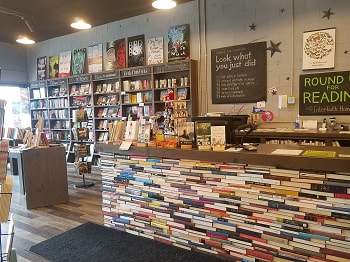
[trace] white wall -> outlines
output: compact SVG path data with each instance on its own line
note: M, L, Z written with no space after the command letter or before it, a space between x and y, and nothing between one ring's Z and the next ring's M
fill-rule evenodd
M191 30L191 58L199 61L199 91L200 96L199 109L201 113L216 111L221 111L234 113L243 105L245 114L251 112L253 104L233 104L215 105L211 103L211 67L210 55L211 49L247 43L253 41L267 41L282 42L280 48L282 52L270 57L270 51L267 55L268 70L267 77L267 88L274 86L278 87L278 94L294 95L297 99L297 103L283 110L278 109L278 96L272 96L268 94L266 108L276 113L274 123L292 125L298 113L299 75L303 73L301 68L302 56L302 32L311 30L336 27L336 52L335 71L350 70L350 22L349 18L350 8L350 1L344 0L206 0L206 13L204 8L204 0L196 0L167 11L158 11L96 27L89 31L76 33L42 42L27 49L27 56L29 80L36 80L36 57L56 55L64 51L100 43L104 44L108 41L140 34L145 34L145 38L163 36L166 44L167 40L167 29L171 26L189 23ZM331 8L335 14L329 20L322 19L323 11ZM337 116L338 122L350 123L350 116ZM254 22L257 26L256 31L250 31L248 26ZM206 15L206 38L204 28L204 21ZM323 116L311 118L322 120ZM348 55L344 54L345 49L349 50ZM286 9L284 13L279 12L282 8ZM200 7L200 17L198 13L198 3ZM200 35L198 27L201 26Z
M17 84L26 83L28 79L27 74L27 64L26 49L22 46L14 44L0 43L0 61L1 75L0 84Z

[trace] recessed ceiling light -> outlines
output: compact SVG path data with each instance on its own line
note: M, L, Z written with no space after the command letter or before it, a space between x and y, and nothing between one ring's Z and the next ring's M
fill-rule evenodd
M16 38L16 42L22 44L28 45L36 43L35 42L35 41L27 37L24 37L20 36L17 40Z
M159 9L170 9L175 7L176 5L176 1L170 0L157 0L152 3L152 5L153 7Z
M90 29L91 27L91 25L82 20L77 20L70 25L71 27L76 29L83 30Z

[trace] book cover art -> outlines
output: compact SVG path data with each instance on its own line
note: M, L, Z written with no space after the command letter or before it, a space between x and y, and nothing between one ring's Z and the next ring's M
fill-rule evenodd
M190 25L188 24L184 24L186 25L181 25L170 27L168 31L168 61L182 60L186 59L190 59Z
M198 149L203 150L209 150L211 147L211 123L196 123L196 142Z
M180 100L186 100L187 98L187 88L178 88L177 91L177 99Z
M84 70L85 61L86 55L86 48L82 48L80 49L75 49L73 52L72 72L73 75L76 75L83 74Z
M59 58L56 54L56 56L50 56L49 59L49 77L50 79L54 78L58 78L59 76Z
M115 43L115 60L116 68L118 69L125 68L126 66L126 41L124 37L123 39L116 40Z
M88 47L88 72L91 73L102 72L102 68L103 58L102 54L103 52L103 47L102 43L100 44L93 45Z
M188 148L188 149L192 148L194 141L194 122L182 122L184 123L179 123L178 128L178 137L181 148Z
M226 139L225 126L211 126L211 147L212 147L214 151L224 151L225 149L226 143Z
M140 36L129 37L128 40L128 67L143 66L145 65L145 40L144 35L138 35Z
M154 38L148 39L147 43L147 47L148 65L163 63L164 52L163 41L163 37L158 37Z
M71 60L71 51L68 51L60 53L59 58L59 77L61 78L65 77L70 76Z
M37 58L37 79L38 81L47 79L46 78L47 72L47 57L45 56L46 57L41 57Z
M125 141L137 141L138 135L138 122L136 121L127 121L125 135Z
M116 42L115 40L113 41L107 42L106 45L105 63L105 71L111 71L116 69L116 64L115 47Z

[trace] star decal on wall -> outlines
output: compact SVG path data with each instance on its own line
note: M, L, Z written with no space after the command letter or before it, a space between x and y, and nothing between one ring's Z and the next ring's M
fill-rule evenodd
M327 18L329 20L331 16L332 15L336 14L330 10L332 9L330 8L326 11L323 10L324 16L323 14L322 19L325 18Z
M255 23L253 23L248 27L250 27L250 31L255 31L257 26L256 27Z
M276 95L277 94L277 90L272 90L271 93L272 95Z
M285 78L287 79L285 80L288 80L289 82L290 78L289 76Z
M345 49L344 54L348 54L348 52L350 51L346 50Z
M280 10L280 14L281 12L282 14L286 11L285 8L281 8Z
M271 58L275 53L276 52L280 52L281 54L281 49L280 51L279 46L281 43L282 42L276 43L274 43L274 42L270 40L270 47L267 48L267 50L271 51Z

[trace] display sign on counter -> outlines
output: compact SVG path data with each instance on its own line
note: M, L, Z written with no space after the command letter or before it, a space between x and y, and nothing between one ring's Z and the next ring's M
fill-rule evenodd
M258 42L235 46L216 49L211 50L212 91L212 103L215 104L240 103L246 103L262 101L266 100L267 71L266 46L266 42Z
M350 115L350 71L341 71L339 72L332 72L312 74L306 74L300 75L299 89L299 115Z

